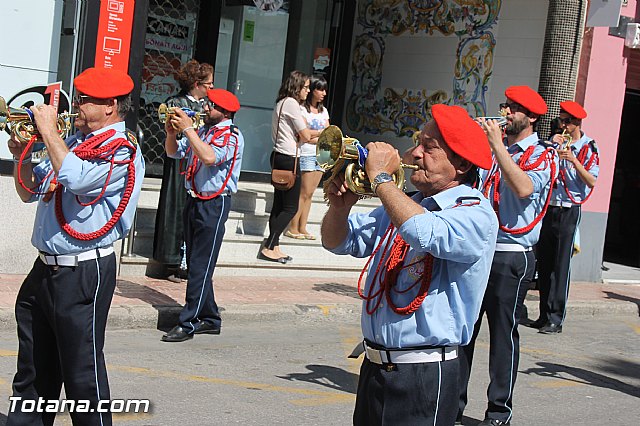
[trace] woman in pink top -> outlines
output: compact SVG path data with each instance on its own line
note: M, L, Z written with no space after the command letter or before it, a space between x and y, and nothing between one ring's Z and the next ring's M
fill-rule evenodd
M279 238L297 211L301 184L299 162L296 166L296 159L301 144L309 141L320 132L313 133L307 126L300 107L309 93L309 77L300 71L292 71L280 87L272 117L272 139L274 143L274 150L271 155L272 168L293 170L295 164L297 177L294 185L291 189L284 191L274 189L274 198L269 220L269 235L256 257L261 260L276 262L285 264L293 259L280 250Z

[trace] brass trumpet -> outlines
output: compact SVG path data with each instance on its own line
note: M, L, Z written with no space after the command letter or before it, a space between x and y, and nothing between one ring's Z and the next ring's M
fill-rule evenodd
M176 109L181 108L193 121L193 125L196 129L200 127L204 124L204 117L203 113L197 112L187 108L175 107L169 107L163 103L159 105L158 112L158 116L160 123L165 124L172 116L176 114ZM178 129L174 126L173 126L176 130Z
M364 169L364 164L368 153L367 149L363 147L357 139L348 137L344 137L340 129L334 125L325 128L319 136L316 147L317 159L320 166L324 171L328 171L339 165L339 170L341 170L343 165L348 162L344 168L345 174L345 181L349 189L357 195L375 197L375 195L371 189L371 183ZM399 189L403 189L405 182L404 168L419 169L416 165L401 164L399 169L393 175L394 182Z
M32 112L25 108L18 108L8 107L4 98L0 97L0 130L7 128L15 137L19 141L23 143L29 142L35 136L38 141L42 140L34 121ZM64 139L68 134L71 128L71 118L78 115L64 112L57 115L57 130L59 135Z

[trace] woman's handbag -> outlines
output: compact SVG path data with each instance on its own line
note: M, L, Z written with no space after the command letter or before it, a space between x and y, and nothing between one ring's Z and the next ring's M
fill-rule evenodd
M272 169L271 182L275 189L283 191L287 191L293 187L295 183L296 177L295 171L276 169ZM295 170L295 165L293 169Z
M289 190L294 186L296 179L297 162L298 156L298 151L296 147L296 155L294 163L294 167L293 171L289 170L278 169L274 169L275 153L274 154L272 162L272 167L271 182L273 186L276 190L285 191ZM283 105L284 107L284 100L279 111L277 124L276 141L279 133L280 121Z

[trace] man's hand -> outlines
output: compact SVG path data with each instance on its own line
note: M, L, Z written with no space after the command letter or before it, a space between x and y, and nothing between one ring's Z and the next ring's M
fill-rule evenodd
M167 120L167 124L164 126L166 130L170 125L174 129L176 133L183 132L189 127L194 128L192 117L191 119L181 108L174 108L175 114L171 115L170 120Z
M58 130L58 116L56 108L51 105L39 104L41 105L33 106L30 109L33 114L34 120L39 133L44 137L49 136L51 137L60 136Z
M348 189L348 188L344 178L344 173L341 173L332 180L327 189L327 193L326 194L331 207L340 210L350 210L353 205L355 205L359 198L360 197Z
M177 138L178 130L173 127L170 117L165 121L164 126L164 128L167 135L168 136L172 136L175 140L176 136Z
M385 172L391 174L397 172L400 167L401 160L398 150L389 144L382 142L370 142L366 147L369 151L367 159L365 163L365 171L369 180L373 180L379 173Z
M571 149L557 149L558 157L559 155L559 160L566 160L571 163L575 164L577 160L573 153Z
M497 149L505 148L504 147L502 130L495 120L485 120L483 117L478 120L481 124L482 128L487 136L491 150L495 153Z
M15 139L15 135L12 133L8 142L8 146L9 150L14 157L14 158L19 159L22 153L25 149L27 145L27 142L21 142ZM27 156L31 155L31 151L33 147L33 145L25 155Z
M559 145L559 146L563 146L564 145L566 141L565 140L562 136L561 134L555 134L551 139L551 141Z

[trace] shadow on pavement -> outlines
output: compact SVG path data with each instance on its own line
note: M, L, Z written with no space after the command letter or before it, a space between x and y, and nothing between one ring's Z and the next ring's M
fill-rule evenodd
M605 294L608 299L612 299L630 302L635 303L638 308L639 314L640 316L640 299L623 295L614 292L608 291L604 291Z
M534 374L543 377L547 377L589 385L618 391L637 398L640 398L640 388L608 376L591 371L583 369L560 364L539 362L539 368L532 368L522 371L523 374ZM640 364L618 359L611 359L609 360L603 360L601 369L605 372L623 376L629 376L631 372L635 372L631 376L635 378L640 377ZM575 379L568 378L567 375L575 376Z
M131 299L137 299L143 301L158 311L157 329L163 331L169 331L177 322L179 314L182 307L176 300L169 296L150 287L126 280L119 279L114 294L120 297Z
M322 385L331 389L349 393L355 394L357 389L358 375L336 367L324 365L307 365L306 368L311 371L307 373L292 373L285 376L276 376L282 379L293 381L300 381Z
M322 283L320 284L316 284L312 287L314 291L323 292L327 292L343 296L351 297L356 299L360 299L356 288L348 285L337 283Z

